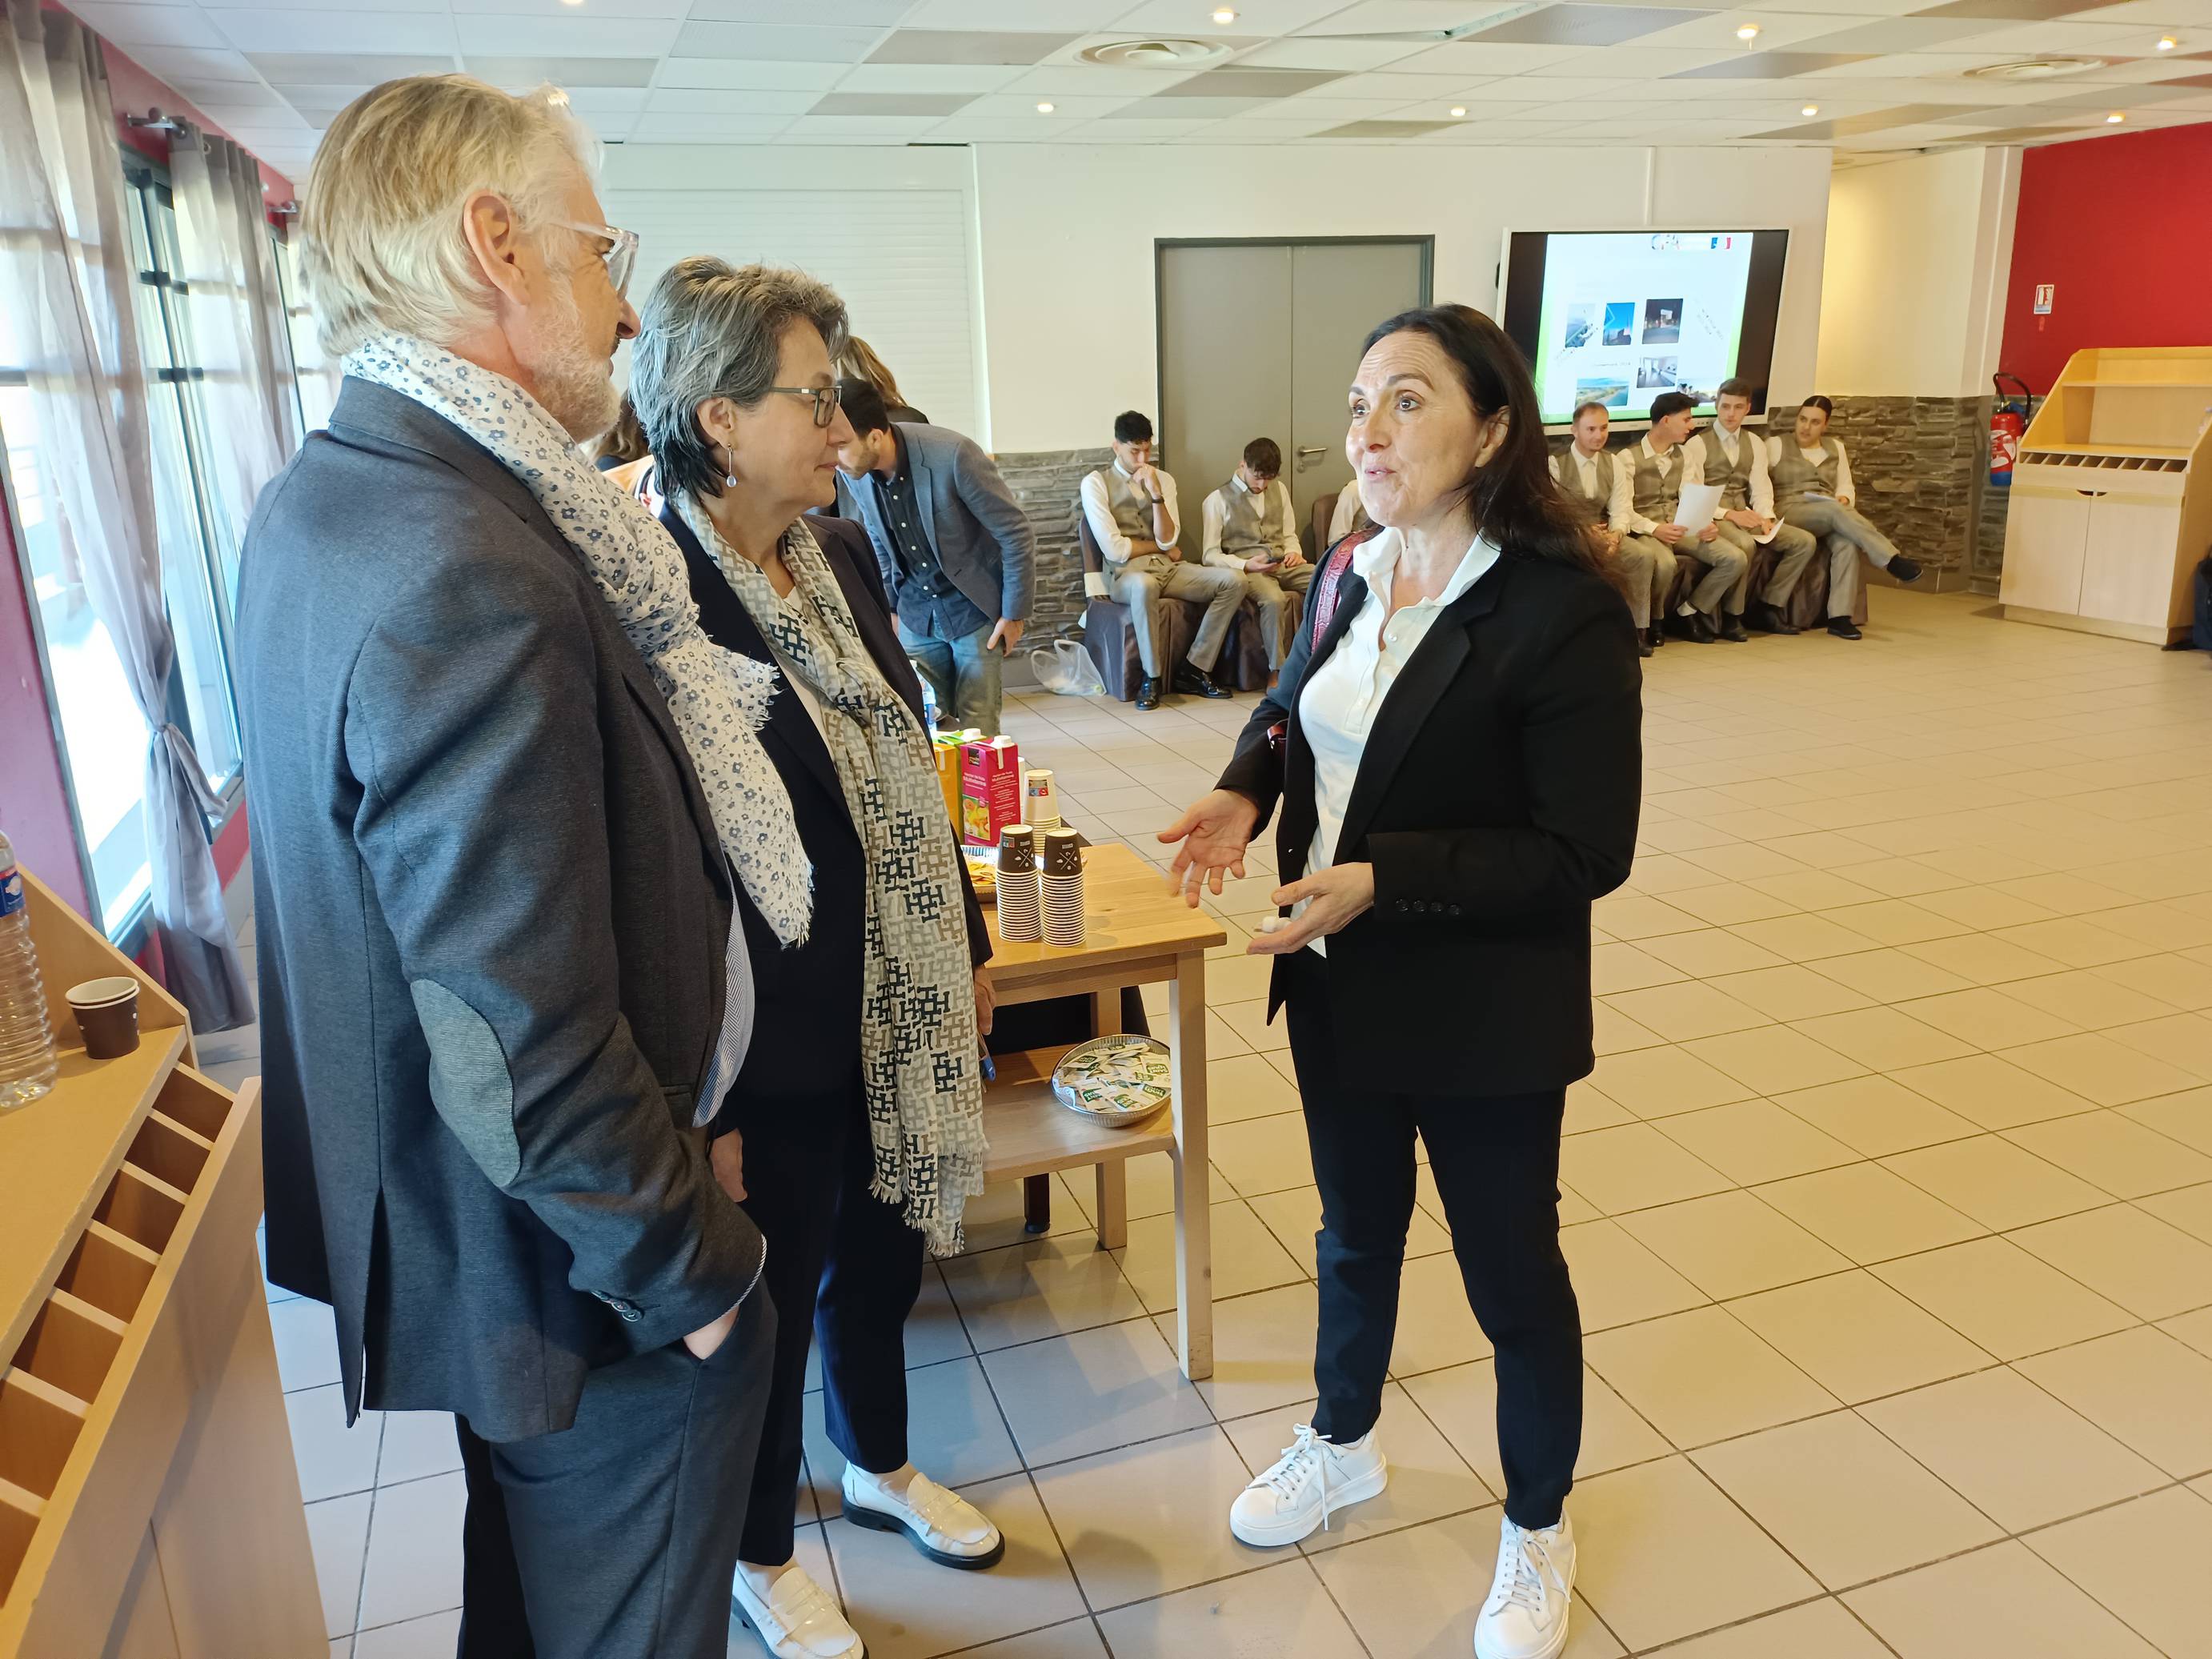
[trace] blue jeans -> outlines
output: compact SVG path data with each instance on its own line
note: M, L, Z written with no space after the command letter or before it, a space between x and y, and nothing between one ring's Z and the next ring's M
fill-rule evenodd
M996 736L1001 729L1003 656L999 649L986 647L994 623L950 640L915 635L902 623L897 627L901 642L916 671L933 690L939 707L940 728L975 728Z

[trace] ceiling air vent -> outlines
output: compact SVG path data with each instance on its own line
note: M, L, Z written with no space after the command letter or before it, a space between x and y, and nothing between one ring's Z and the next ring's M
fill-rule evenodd
M1116 41L1085 48L1079 56L1085 61L1117 68L1169 70L1194 65L1227 54L1227 43L1176 38L1152 38Z
M2060 77L2106 66L2106 59L2090 57L2045 57L1977 68L1963 72L1969 78L2030 83Z

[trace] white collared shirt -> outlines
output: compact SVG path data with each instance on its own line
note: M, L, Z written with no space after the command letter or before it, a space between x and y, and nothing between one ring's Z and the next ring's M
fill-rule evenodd
M1233 475L1227 484L1207 496L1202 507L1202 563L1241 571L1244 569L1244 559L1222 550L1227 511L1225 496L1231 489L1248 497L1254 495L1240 476ZM1278 559L1300 550L1293 507L1286 487L1279 522L1275 526Z
M1390 589L1404 545L1398 530L1387 528L1353 551L1351 570L1368 584L1368 596L1328 659L1307 676L1298 692L1300 726L1313 757L1316 825L1307 862L1306 875L1330 867L1368 740L1394 684L1445 609L1493 567L1501 550L1479 535L1438 596L1389 611ZM1316 939L1311 947L1325 953L1325 940Z
M1840 503L1849 505L1855 495L1848 459L1842 440L1828 435L1824 441L1833 449L1837 462L1836 497ZM1784 442L1796 443L1794 433L1787 439L1778 436L1766 440L1766 454L1770 465L1778 461L1783 453ZM1808 450L1800 446L1799 452L1808 464L1817 467L1826 458L1820 449Z
M1732 468L1738 456L1740 445L1749 445L1747 503L1749 509L1767 520L1775 518L1772 489L1768 467L1766 445L1756 435L1741 428L1732 434L1717 421L1704 435L1718 445ZM1717 505L1716 522L1724 520L1728 508ZM1755 539L1763 542L1771 539L1771 532Z
M1133 550L1130 540L1122 535L1115 519L1103 472L1085 474L1079 492L1082 507L1105 561L1116 568L1127 562ZM1176 486L1172 475L1155 466L1154 472L1161 488L1164 503L1176 530L1176 537L1162 545L1163 552L1178 544L1182 528ZM1116 458L1110 465L1126 481L1133 476Z
M1670 454L1681 457L1683 483L1702 479L1702 450L1692 451L1690 446L1696 442L1695 435L1668 452L1656 447L1648 434L1636 446L1615 456L1616 485L1613 500L1618 504L1626 498L1626 504L1617 520L1609 514L1610 527L1638 536L1649 536L1659 523L1633 510L1633 475L1640 457L1648 456L1661 462L1662 466ZM1701 470L1692 471L1693 461Z

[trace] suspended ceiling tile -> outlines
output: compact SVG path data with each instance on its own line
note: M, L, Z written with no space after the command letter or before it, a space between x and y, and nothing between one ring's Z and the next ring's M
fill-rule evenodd
M458 50L453 18L450 13L424 14L377 11L309 12L267 9L227 9L205 14L231 44L248 52L451 53Z
M1805 52L1765 52L1751 53L1675 73L1668 78L1742 81L1782 80L1833 69L1863 59L1857 54Z
M1024 73L1018 66L857 64L837 83L837 90L856 92L964 93L975 95L1002 90Z
M1133 100L1107 114L1107 119L1212 119L1234 116L1257 110L1280 109L1279 100L1237 97L1184 98L1164 96Z
M647 92L643 113L740 118L758 120L771 117L793 118L811 109L817 99L814 93L804 90L674 88L661 87Z
M643 88L650 85L659 60L647 58L563 58L507 57L471 57L467 61L468 71L497 86L525 90L546 82L562 87L589 88Z
M664 60L655 83L665 88L712 89L828 89L853 67L842 63L690 58L678 54Z
M792 0L691 0L687 15L695 21L789 24L797 15L809 26L853 27L883 30L900 21L902 14L910 9L911 0L805 0L799 5ZM591 7L599 7L605 0L587 0Z
M881 37L881 30L862 27L803 26L695 21L685 24L673 48L674 56L699 58L714 58L792 62L857 62L867 54Z
M373 53L250 52L246 55L259 75L279 88L353 88L362 89L393 79L409 76L451 72L455 66L452 55L413 55Z
M210 15L194 7L111 3L106 0L79 0L72 8L74 14L107 40L129 50L144 46L184 47L222 51L234 45L214 23Z
M1408 120L1380 118L1351 122L1328 130L1317 136L1331 138L1351 139L1389 138L1413 138L1439 131L1455 124L1449 118L1436 120Z
M842 90L825 94L807 113L821 117L943 118L954 114L973 100L971 94L952 94L846 92Z
M1230 97L1273 100L1307 92L1348 79L1347 72L1251 69L1237 66L1206 70L1163 89L1162 95L1175 97Z
M866 55L867 62L881 64L951 64L1002 65L1035 65L1075 39L1071 35L994 31L899 29Z

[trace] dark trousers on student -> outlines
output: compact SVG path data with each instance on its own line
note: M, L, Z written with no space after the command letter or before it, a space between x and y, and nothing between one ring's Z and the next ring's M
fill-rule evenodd
M1580 1316L1558 1236L1558 1172L1565 1090L1505 1097L1407 1095L1377 1091L1341 1067L1326 993L1327 962L1307 950L1293 959L1286 1016L1323 1218L1317 1240L1316 1432L1340 1444L1364 1436L1378 1418L1396 1325L1405 1243L1415 1205L1416 1134L1426 1146L1470 1306L1496 1352L1497 1423L1509 1518L1539 1529L1558 1522L1580 1445L1583 1395Z
M764 1279L781 1317L763 1435L738 1557L742 1561L772 1566L791 1559L803 1446L803 1403L810 1339L819 1346L826 1431L841 1455L866 1471L888 1474L908 1461L903 1326L919 1296L926 1255L921 1234L903 1224L898 1208L870 1194L872 1158L862 1087L858 1074L816 1096L747 1096L740 1084L724 1110L743 1137L746 1211L769 1243Z

